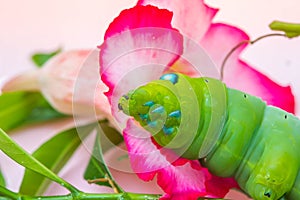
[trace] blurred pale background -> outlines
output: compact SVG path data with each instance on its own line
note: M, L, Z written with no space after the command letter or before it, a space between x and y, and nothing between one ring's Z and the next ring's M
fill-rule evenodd
M41 1L37 0L29 0L25 1L13 0L0 0L0 80L7 76L10 76L19 72L33 67L29 57L33 52L40 50L43 51L50 51L60 47L66 50L76 48L93 48L102 43L103 35L108 25L118 14L122 9L130 7L134 5L136 1L130 0L115 0L111 1L97 0L90 0L86 1L80 0L45 0ZM218 0L205 1L210 5L221 9L214 20L225 22L238 26L245 30L253 39L261 35L270 32L267 26L273 19L278 19L293 22L300 22L300 15L299 11L300 5L300 0L268 0L264 1L256 0L247 1L231 0L224 1ZM300 72L300 39L289 40L282 38L269 38L250 47L243 53L243 57L250 63L276 80L283 84L291 84L297 96L297 100L300 101L300 81L298 81L298 75Z
M51 51L61 47L65 50L83 48L93 48L102 43L102 39L105 31L108 25L119 13L122 9L131 7L137 2L132 0L113 0L109 1L101 0L42 0L28 0L24 1L16 0L0 0L0 85L3 80L13 75L34 67L30 60L30 55L37 51ZM264 1L258 0L249 0L245 1L235 0L211 0L206 2L210 5L221 9L214 20L215 21L228 23L238 26L246 31L253 39L259 36L270 32L267 26L274 19L300 23L300 15L299 11L300 5L300 0L268 0ZM242 56L245 60L280 83L285 85L289 84L292 86L298 102L300 102L300 81L298 77L300 74L300 39L289 40L284 38L269 38L247 48L244 52ZM1 167L5 170L14 165L9 164ZM26 149L32 150L34 147L27 145ZM297 114L300 115L299 105L297 108ZM11 179L8 183L14 183ZM12 175L16 178L17 174ZM19 142L23 141L19 138Z

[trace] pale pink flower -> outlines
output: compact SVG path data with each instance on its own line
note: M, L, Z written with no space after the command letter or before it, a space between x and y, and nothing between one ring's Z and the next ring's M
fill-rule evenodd
M63 52L50 59L42 68L37 68L18 75L7 82L2 88L3 92L20 91L41 91L50 104L58 111L63 113L78 116L94 114L104 117L110 117L110 106L104 93L107 89L107 87L101 80L99 76L98 52L90 50L73 50L71 51Z

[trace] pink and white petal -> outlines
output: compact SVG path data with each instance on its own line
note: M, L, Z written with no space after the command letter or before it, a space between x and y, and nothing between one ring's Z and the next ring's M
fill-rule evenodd
M41 69L35 69L19 74L5 82L2 88L1 89L2 92L24 91L38 91L39 89L38 76L41 72Z
M202 76L208 76L216 78L218 73L215 68L211 68L215 65L212 64L210 59L204 58L203 60L203 51L199 50L199 44L198 47L194 44L198 44L209 28L211 24L212 20L216 13L217 13L218 9L212 8L206 5L203 0L188 0L190 1L174 0L170 1L166 0L139 0L138 5L152 5L172 11L174 16L172 20L172 25L180 31L184 36L184 49L182 55L170 69L167 70L170 72L174 71L186 74L193 77Z
M172 199L196 199L200 196L215 196L221 197L225 195L224 191L218 191L214 192L213 190L208 193L206 189L206 182L211 180L213 181L215 177L209 174L208 170L201 167L198 161L193 161L178 157L173 151L161 148L160 148L152 142L150 134L135 123L133 119L129 119L127 125L127 126L123 133L125 141L127 146L129 157L131 161L131 165L133 169L142 180L149 181L153 179L157 174L157 181L159 186L168 194L163 198ZM224 187L229 190L230 186L225 179L224 185L220 186L220 184L216 187Z
M105 94L109 97L113 113L117 114L118 109L117 104L120 97L138 86L159 78L165 69L175 61L182 52L182 46L183 40L181 34L176 30L171 28L172 13L164 9L159 9L152 6L135 6L137 7L122 11L120 15L112 22L105 35L106 40L100 47L100 55L101 77L103 81L109 88L109 92ZM115 117L122 123L123 116Z
M225 70L225 76L224 81L227 85L229 87L241 90L253 95L260 97L270 105L278 107L291 113L295 113L295 100L290 86L283 87L279 85L263 74L254 69L245 62L240 60L230 60L227 67L231 69Z
M198 42L201 41L200 40L206 32L210 25L212 20L216 13L217 13L218 9L212 8L206 5L203 0L191 0L187 1L177 0L139 0L137 5L152 5L172 11L174 15L172 22L172 25L180 31L184 35Z
M62 52L47 62L43 68L42 68L38 78L40 89L51 105L61 112L78 116L93 114L99 115L102 118L110 115L109 103L104 93L108 89L106 86L100 79L99 72L99 51L93 50L72 50L70 51Z
M211 24L211 25L202 39L199 43L194 42L188 38L184 38L184 51L180 59L177 60L171 68L170 71L174 71L186 74L192 77L207 76L219 79L220 75L219 73L222 62L230 50L235 46L242 41L249 40L248 35L241 30L235 27L225 24L218 23L216 24ZM245 48L247 44L245 44L238 48L231 57L231 59L237 59L241 51Z
M244 91L253 95L258 96L265 100L269 105L273 105L281 108L289 112L294 113L294 98L290 87L283 87L279 85L266 76L239 59L240 52L245 48L247 43L239 48L231 55L226 64L224 72L224 82L230 87ZM250 40L246 33L239 29L225 24L212 24L210 28L202 40L201 44L220 70L222 62L230 50L242 41Z
M132 8L123 10L116 19L111 23L106 31L104 38L105 40L119 33L121 33L127 30L131 30L139 28L148 27L156 27L172 29L171 22L173 15L171 12L166 9L158 9L157 7L149 5L150 6L143 6L139 5Z
M22 91L41 91L50 104L58 111L67 114L72 114L78 116L87 115L95 112L98 116L102 118L106 116L111 118L111 113L108 100L104 93L108 88L100 79L99 72L99 52L91 50L72 50L63 52L50 59L42 68L31 70L18 75L7 82L3 87L3 92Z
M117 82L123 77L133 70L142 66L148 65L159 64L163 66L161 70L155 70L158 72L162 71L167 65L172 63L178 58L182 51L182 37L179 32L171 27L172 13L164 9L159 9L152 6L136 6L130 9L122 11L118 17L111 23L105 34L105 41L100 47L100 62L102 79L112 90ZM143 75L155 77L156 73ZM135 82L134 80L130 82Z
M249 37L245 32L238 28L227 24L217 23L215 23L210 26L208 30L201 40L200 45L204 48L215 63L219 68L220 68L223 61L227 54L238 44L243 41L248 41ZM231 55L230 59L237 59L237 58L242 50L248 45L246 44L245 44L240 47L234 51L235 52Z
M195 77L204 76L219 79L220 75L219 70L210 56L204 48L193 40L190 39L186 37L184 37L184 51L180 58L173 64L169 70L169 71L173 71L185 74L190 76L191 77Z

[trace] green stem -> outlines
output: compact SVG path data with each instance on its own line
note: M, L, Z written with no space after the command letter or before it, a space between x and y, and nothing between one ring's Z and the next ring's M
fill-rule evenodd
M27 200L121 200L125 199L138 200L158 200L160 196L160 195L145 194L125 193L117 193L119 194L113 193L94 194L84 193L79 194L81 195L74 196L71 194L66 195L62 196L41 196L33 197L25 196L21 196L13 200L20 200L18 199Z
M232 48L225 57L221 65L220 74L220 80L223 81L224 75L225 66L227 61L230 57L237 49L246 44L251 44L251 45L265 38L276 36L286 37L286 34L274 33L269 34L263 35L251 41L252 40L246 40L242 41Z
M59 184L68 190L74 195L77 195L81 193L81 191L76 188L72 185L62 179L61 178L61 183Z
M95 200L99 199L99 200L103 199L108 200L119 200L124 199L141 200L156 200L160 198L160 195L148 194L127 193L126 192L124 193L104 194L83 194L83 196L81 196L80 200Z
M15 200L128 200L126 199L135 200L157 200L162 196L158 194L148 194L132 193L128 192L120 193L105 193L101 194L85 193L81 192L77 194L76 195L72 194L57 196L32 196L34 197L18 194L13 192L3 187L0 187L0 197L7 197L8 199ZM199 198L199 200L207 200L209 199L220 200L222 199L216 198Z
M7 197L11 199L16 199L16 200L20 198L20 195L9 190L1 186L0 187L0 197Z
M121 200L125 199L138 200L158 200L160 197L160 195L152 194L145 194L129 193L123 192L125 193L108 193L98 194L86 193L80 192L76 194L72 193L67 195L55 196L32 196L34 197L19 194L11 191L5 188L0 186L0 197L7 197L8 199L17 200L103 200Z
M291 38L295 37L300 36L300 24L283 22L281 21L273 21L269 26L271 30L280 31L286 32L284 34L276 33L268 34L261 36L256 39L251 41L249 40L242 41L235 46L230 51L226 56L223 61L221 65L220 74L220 80L223 80L224 76L224 71L225 65L230 56L239 48L244 45L247 44L253 44L260 40L268 37L277 36L281 36Z

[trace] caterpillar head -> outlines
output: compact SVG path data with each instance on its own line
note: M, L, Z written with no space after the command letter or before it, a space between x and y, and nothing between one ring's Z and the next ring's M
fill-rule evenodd
M225 89L224 84L214 79L204 78L193 79L182 74L171 73L164 75L158 80L153 81L136 89L129 92L120 98L118 106L125 114L131 116L143 126L146 130L150 132L158 144L174 150L181 156L191 159L196 159L204 157L208 154L215 144L220 134L225 119L224 115L226 106L224 99Z
M128 94L122 96L119 101L118 107L127 115L131 116L143 126L147 130L152 134L154 138L160 145L165 146L169 144L174 138L178 133L181 120L182 114L180 103L180 95L178 95L178 88L176 87L179 80L179 74L165 74L158 80L151 82L136 89L128 92ZM172 148L176 148L181 145L172 143Z

